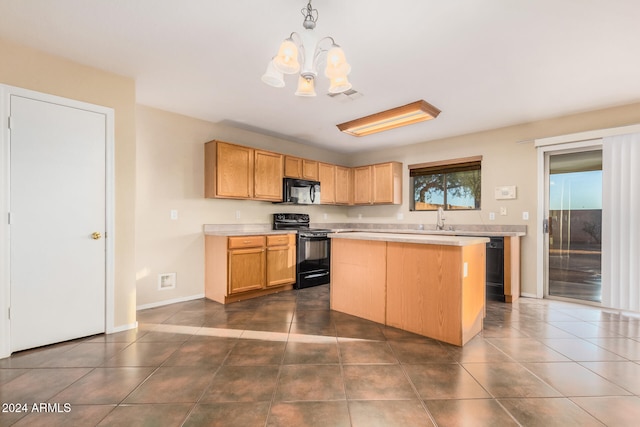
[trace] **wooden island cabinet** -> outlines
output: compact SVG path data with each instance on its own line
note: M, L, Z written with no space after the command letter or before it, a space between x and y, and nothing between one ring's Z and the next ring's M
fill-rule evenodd
M205 235L205 297L223 304L292 289L295 282L296 252L295 233L279 234L230 236L222 235Z
M462 346L482 330L485 308L485 245L489 239L480 237L354 232L330 234L332 241L332 258L331 262L332 280L330 291L332 309L456 345Z

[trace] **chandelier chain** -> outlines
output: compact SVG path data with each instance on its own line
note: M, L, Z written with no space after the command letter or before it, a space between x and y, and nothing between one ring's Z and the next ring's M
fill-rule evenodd
M309 1L306 7L301 9L301 13L304 17L303 26L306 29L314 29L318 18L318 10L313 8L311 4L311 0Z

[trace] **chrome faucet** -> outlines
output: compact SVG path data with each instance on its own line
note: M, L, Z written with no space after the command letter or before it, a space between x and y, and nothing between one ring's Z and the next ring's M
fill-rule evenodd
M444 214L443 208L442 207L438 207L437 212L437 216L436 229L439 230L444 230L445 225L444 224L445 219Z

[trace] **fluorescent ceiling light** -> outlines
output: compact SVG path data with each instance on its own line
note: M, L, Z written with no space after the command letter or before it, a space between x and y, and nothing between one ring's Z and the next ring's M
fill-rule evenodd
M357 119L337 125L340 131L347 133L354 136L363 136L411 124L436 118L439 114L440 110L423 100L420 100L407 105L395 108Z

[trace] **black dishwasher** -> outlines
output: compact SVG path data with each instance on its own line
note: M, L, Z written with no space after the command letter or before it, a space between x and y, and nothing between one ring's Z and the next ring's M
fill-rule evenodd
M505 302L504 287L504 246L503 237L490 237L490 241L486 245L486 296L487 300L500 301Z

